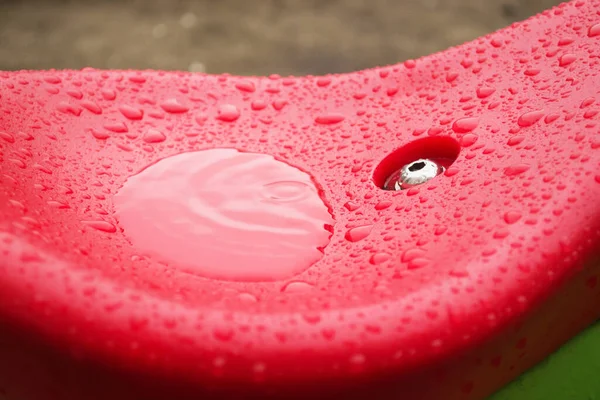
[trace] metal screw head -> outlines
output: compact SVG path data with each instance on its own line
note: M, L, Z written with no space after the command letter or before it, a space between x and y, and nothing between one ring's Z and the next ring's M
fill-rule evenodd
M389 190L401 190L410 188L414 186L420 185L434 178L445 171L444 167L431 160L425 159L419 159L406 165L398 171L390 176L384 185L384 189Z

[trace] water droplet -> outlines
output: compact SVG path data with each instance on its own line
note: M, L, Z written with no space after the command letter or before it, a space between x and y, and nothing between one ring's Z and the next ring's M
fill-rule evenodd
M561 38L558 42L558 46L565 46L570 44L573 43L574 39L570 38Z
M575 60L576 62L576 56L573 54L563 54L559 59L559 66L563 67L572 64Z
M478 118L474 117L469 117L465 118L462 118L455 121L452 126L453 131L459 133L465 133L470 132L476 128L479 122Z
M0 131L0 138L9 143L14 143L15 141L15 139L13 135L9 133L4 131Z
M116 232L116 228L113 224L106 221L100 220L85 220L81 222L90 227L103 232L112 233Z
M109 138L110 136L111 135L107 132L97 130L93 128L91 128L90 131L93 137L100 140L105 140Z
M435 229L434 233L436 236L440 236L447 232L448 228L448 226L444 225L440 225Z
M23 139L29 141L33 140L34 138L30 133L26 132L17 132L17 135L18 137Z
M116 214L120 224L136 248L187 272L216 279L248 281L285 279L303 271L323 256L321 249L329 242L330 233L325 227L333 225L333 220L308 174L268 155L242 152L232 149L213 149L203 151L183 153L160 160L136 175L129 177L121 189L114 197Z
M516 211L509 211L504 214L504 221L508 224L513 224L517 222L522 218L522 214L520 212Z
M112 89L102 89L101 91L102 97L106 100L111 101L115 99L116 97L116 92Z
M425 256L426 252L426 251L420 248L411 248L403 252L401 259L402 262L409 262L417 258L421 258Z
M595 37L600 35L600 22L589 27L588 32L588 36L591 37Z
M407 59L409 60L404 61L403 65L408 69L412 69L416 67L416 60L411 59Z
M467 270L455 268L449 271L449 275L453 277L462 278L467 277L470 275L468 271Z
M236 120L240 117L240 112L238 108L234 105L230 104L223 104L219 107L217 119L226 122L232 122Z
M313 290L314 286L311 284L307 282L303 281L291 281L283 286L281 289L282 292L289 293L300 293Z
M528 127L534 124L540 120L544 115L544 112L541 110L538 110L529 112L523 114L519 117L517 122L519 126L524 127Z
M273 108L278 111L280 111L284 106L288 104L288 101L286 100L274 100L272 104Z
M111 302L105 305L104 308L107 312L113 312L123 307L123 303L119 301L115 301L117 302Z
M345 208L350 211L355 211L360 208L360 204L356 202L352 201L349 201L344 204L344 206Z
M454 81L458 77L458 73L454 72L448 72L446 75L445 81L450 83Z
M123 105L119 107L119 111L127 118L131 120L140 120L142 119L144 114L142 109L137 108L126 105Z
M258 381L262 381L264 378L265 373L267 368L265 364L261 362L257 362L253 364L252 370L254 375L254 379Z
M550 113L552 114L548 114L544 119L544 122L547 124L549 124L558 119L561 116L557 113Z
M275 338L276 338L279 342L284 343L288 340L287 334L285 332L279 331L274 333Z
M527 76L534 76L538 75L541 71L539 68L530 68L526 70L525 69L524 74Z
M362 354L359 353L352 355L349 360L351 368L354 371L361 371L365 366L366 361L366 357Z
M45 82L52 84L58 84L62 82L61 78L56 76L54 76L48 75L50 76L46 76L43 78Z
M506 168L504 172L506 176L514 176L519 175L529 170L530 166L527 164L519 164L511 166L510 166Z
M493 236L496 239L503 239L507 237L510 233L507 229L505 229L501 228L496 231Z
M474 144L478 139L478 135L472 133L468 133L461 137L460 141L461 146L465 147L469 147Z
M70 208L69 204L68 204L64 202L54 200L50 200L46 203L50 206L54 208L61 209L66 209Z
M349 229L346 233L345 237L348 241L353 242L357 242L366 238L371 232L374 226L370 224L366 225L359 226Z
M224 327L220 327L222 328L215 328L213 332L213 336L218 340L223 342L230 341L234 336L234 331L230 328Z
M158 143L162 142L166 140L166 136L160 131L156 129L149 129L144 133L143 138L143 140L147 143Z
M80 100L83 98L83 94L81 91L77 90L70 89L65 92L68 94L68 95L78 100Z
M334 339L336 335L336 331L333 329L329 328L325 328L321 330L321 333L322 335L325 339L330 341Z
M418 269L428 266L430 264L431 260L427 258L421 257L417 258L415 258L409 261L407 267L407 269L411 270Z
M104 128L109 131L117 133L124 133L128 132L128 129L126 124L122 122L109 122L104 124Z
M583 109L590 106L591 105L595 102L595 99L592 97L588 97L581 102L580 107L582 109Z
M258 302L258 300L256 296L250 293L242 292L244 293L239 293L238 296L237 296L240 301L240 302L250 304Z
M44 259L39 253L34 251L35 250L23 250L23 251L20 255L20 259L21 261L26 263L43 261Z
M264 109L268 106L267 105L266 101L258 99L259 100L253 100L251 103L251 109L255 111L259 111Z
M515 146L521 143L525 138L524 136L521 135L510 137L507 143L510 146Z
M321 315L317 312L306 312L302 314L302 318L308 323L313 325L318 324L321 320Z
M384 210L388 208L393 204L391 201L387 200L384 200L379 202L375 205L375 209L379 211Z
M319 77L318 79L317 77L317 82L316 82L318 87L324 87L328 86L331 82L331 78L329 77Z
M220 376L224 373L222 371L226 364L226 360L224 357L218 356L213 361L213 368L214 366L213 374L216 376Z
M370 259L369 262L374 265L379 265L384 263L390 259L391 255L387 253L383 252L380 252L373 254Z
M21 202L17 200L13 199L9 199L8 202L13 206L22 210L22 211L26 211L26 209L25 205Z
M189 109L190 108L178 102L177 99L172 98L167 100L160 104L160 107L166 112L174 114L184 113L188 111Z
M44 173L51 175L53 172L51 169L46 166L39 164L35 163L32 167Z
M338 123L344 120L345 118L343 115L334 113L329 113L331 114L325 114L318 116L314 119L317 124L329 125Z
M66 114L70 114L76 116L80 116L82 109L79 107L75 105L64 102L60 102L57 106L57 110L61 112Z
M91 101L87 100L84 100L80 102L81 106L96 115L102 114L102 108L97 104Z
M250 93L255 91L255 85L252 81L244 80L246 81L241 81L235 84L236 88L241 91Z
M146 81L146 77L139 75L132 75L134 76L129 76L128 79L130 82L137 83L145 83Z
M496 90L496 89L491 87L487 87L483 86L485 87L481 87L476 90L477 97L481 99L488 97L493 94Z

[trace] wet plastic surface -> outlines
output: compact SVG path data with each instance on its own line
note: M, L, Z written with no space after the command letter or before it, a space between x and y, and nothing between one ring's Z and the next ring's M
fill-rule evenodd
M246 78L140 71L63 71L0 73L0 318L0 394L10 399L128 399L250 397L326 398L343 393L344 398L483 399L557 348L600 315L597 256L600 242L600 138L598 131L600 3L577 1L458 48L399 65L338 76L293 78ZM428 154L452 160L446 172L423 185L399 192L380 190L382 178L402 167L408 148L417 160ZM238 149L202 169L185 163L211 149ZM237 167L247 161L257 168L247 176ZM262 258L261 246L278 258ZM299 264L284 262L294 253ZM251 157L242 163L234 154Z

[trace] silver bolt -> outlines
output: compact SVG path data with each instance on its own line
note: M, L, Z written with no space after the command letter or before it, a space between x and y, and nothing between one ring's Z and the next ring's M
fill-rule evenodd
M445 171L444 167L428 159L419 159L406 165L390 176L385 183L384 188L386 190L395 190L395 191L407 189L424 183L434 178Z

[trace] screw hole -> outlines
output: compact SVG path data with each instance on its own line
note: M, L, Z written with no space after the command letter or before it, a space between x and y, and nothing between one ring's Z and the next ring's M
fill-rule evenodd
M411 165L408 169L409 171L413 172L418 171L424 168L425 166L425 162L421 161L420 161Z
M397 184L401 174L403 166L409 166L406 168L409 172L419 174L423 171L428 168L428 160L438 164L444 170L448 168L457 158L460 152L460 146L457 140L448 136L434 136L432 137L422 138L408 143L392 152L382 159L378 166L373 170L373 181L376 186L382 189L393 191L400 190Z

